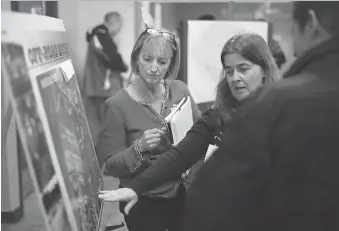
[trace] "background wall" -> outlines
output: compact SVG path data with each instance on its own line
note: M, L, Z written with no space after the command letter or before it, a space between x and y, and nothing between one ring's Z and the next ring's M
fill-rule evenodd
M233 3L224 2L204 3L162 3L162 22L164 27L171 29L180 29L180 22L190 20L197 20L202 15L207 14L211 14L215 16L216 20L255 20L255 12L259 7L261 3L257 2L251 3L243 3L239 2ZM288 62L283 66L282 71L286 70L294 60L290 28L291 28L292 3L286 2L281 3L272 3L270 8L278 10L281 13L272 13L268 18L273 24L273 36L280 44L284 52Z
M79 71L84 68L82 68L82 64L79 60L78 58L79 56L78 37L79 32L78 27L79 7L78 5L80 1L78 0L74 0L70 1L66 0L63 0L58 2L58 18L59 18L63 20L66 32L66 37L67 41L69 44L71 52L72 60L77 77L79 74ZM85 39L84 35L82 39Z
M9 1L1 1L1 11L10 11L11 9L11 2Z
M172 3L163 3L161 7L162 7L162 17L161 22L162 20L162 26L170 30L176 30L178 27L178 20L176 14L176 5Z

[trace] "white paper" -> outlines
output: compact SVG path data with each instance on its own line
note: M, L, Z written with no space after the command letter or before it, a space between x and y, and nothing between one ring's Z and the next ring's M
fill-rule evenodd
M210 144L207 151L204 162L206 162L212 155L216 150L218 150L219 147L214 145L212 145Z
M173 139L173 144L176 145L186 136L186 134L190 129L193 125L193 121L191 103L190 97L188 97L187 101L181 106L179 110L175 113L171 119L170 125L171 127Z
M72 64L71 60L67 60L67 61L61 63L60 65L65 74L67 78L67 82L68 81L75 75L75 71Z

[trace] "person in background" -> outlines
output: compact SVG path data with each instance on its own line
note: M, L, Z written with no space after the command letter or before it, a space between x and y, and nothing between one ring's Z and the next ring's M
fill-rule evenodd
M102 125L102 113L105 100L117 93L123 86L122 72L126 72L128 69L121 56L118 51L118 49L114 39L121 30L123 21L121 15L116 12L110 12L105 15L103 24L96 26L93 30L86 32L86 39L88 43L88 48L83 81L81 90L84 98L86 111L89 121L90 128L95 146L97 145L98 135Z
M264 22L268 22L268 30L269 32L268 45L271 52L276 62L276 63L280 70L282 67L286 62L286 57L278 41L273 38L273 23L271 22L269 22L264 18L262 17L260 17L256 20L259 21Z
M283 68L282 67L286 62L286 58L282 49L278 41L277 41L272 37L268 43L268 45L272 54L279 69Z
M100 138L97 152L100 166L104 164L108 175L119 178L122 188L152 165L161 154L172 147L172 143L168 138L165 119L175 104L179 103L183 97L191 96L187 87L183 82L176 80L180 62L180 47L177 43L174 35L164 30L148 28L137 39L131 54L131 67L133 72L137 77L134 82L123 89L106 101L105 106L103 129ZM187 177L176 176L154 189L144 193L139 198L139 202L130 213L125 214L125 220L129 231L177 231L181 222L184 200L186 180L195 172L191 170ZM192 98L192 112L193 120L197 122L201 114ZM122 213L126 203L122 202L119 209Z
M216 99L212 108L205 112L201 119L195 123L184 139L176 146L162 154L153 165L127 185L123 188L116 190L100 192L99 198L108 201L127 201L128 203L125 209L126 214L135 205L140 195L145 192L160 185L165 182L178 176L184 172L200 159L205 157L208 148L210 144L217 146L222 139L221 131L227 127L227 123L240 105L263 84L277 81L281 79L281 74L264 39L256 34L247 33L234 36L228 40L221 52L221 63L223 67L222 78L217 87L217 94Z
M259 90L239 108L224 133L224 137L218 149L200 170L188 191L183 231L227 230L248 231L256 230L267 231L317 231L321 230L334 231L339 230L339 177L339 141L338 137L339 125L339 49L339 2L293 2L293 35L297 59L285 75L286 79L265 86Z

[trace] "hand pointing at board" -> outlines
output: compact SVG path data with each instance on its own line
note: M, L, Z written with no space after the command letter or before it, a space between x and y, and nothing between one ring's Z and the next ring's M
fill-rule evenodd
M116 190L100 191L99 195L99 199L109 202L120 202L125 201L128 203L127 204L124 209L124 213L128 216L129 212L133 206L137 203L138 199L138 197L135 191L129 188L121 188Z

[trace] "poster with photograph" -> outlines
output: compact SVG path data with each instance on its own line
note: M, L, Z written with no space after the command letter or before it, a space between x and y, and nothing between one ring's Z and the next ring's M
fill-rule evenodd
M58 31L16 30L9 29L2 31L2 75L5 79L5 83L9 90L11 101L18 123L19 131L34 184L38 196L38 200L45 222L47 230L54 230L93 231L101 229L100 225L102 206L97 194L103 187L103 182L90 133L77 81L70 57L70 51L68 45L64 40L65 32Z
M37 98L41 103L47 119L48 128L51 132L55 151L57 154L59 163L65 163L60 166L63 173L67 173L67 177L66 184L71 200L76 200L79 198L83 198L82 204L76 212L82 230L86 231L95 230L99 223L100 219L101 204L97 197L98 190L102 188L102 182L101 173L97 161L87 123L86 117L73 67L71 61L67 60L47 70L42 71L32 72L33 80L33 84L37 90Z
M33 183L35 184L36 192L38 196L38 200L48 230L71 230L67 216L64 216L64 202L62 198L60 189L52 162L41 120L38 114L36 103L24 55L24 49L22 45L18 43L8 42L2 42L2 77L5 78L5 87L10 88L9 92L12 104L16 117L20 136L25 153L27 162L31 173Z

